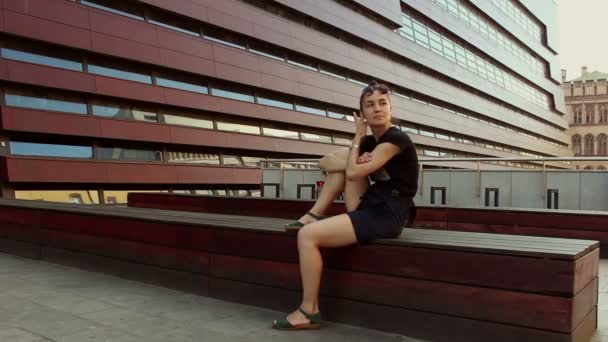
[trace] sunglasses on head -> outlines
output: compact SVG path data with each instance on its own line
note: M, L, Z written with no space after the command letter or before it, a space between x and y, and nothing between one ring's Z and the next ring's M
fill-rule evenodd
M378 91L382 94L387 94L390 90L387 85L381 84L370 84L363 89L362 93L366 95L372 95L374 91Z

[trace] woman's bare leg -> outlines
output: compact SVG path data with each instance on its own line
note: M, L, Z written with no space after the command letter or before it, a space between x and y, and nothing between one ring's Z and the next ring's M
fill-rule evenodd
M342 214L309 224L303 227L298 233L298 247L303 293L301 308L305 311L311 314L317 313L319 309L318 297L323 265L323 262L320 251L320 247L341 247L353 244L357 242L356 237L352 223L347 214ZM357 208L361 196L368 186L367 179L352 181L347 181L345 189L345 200L348 200L347 207ZM298 324L307 323L308 320L303 314L296 310L287 316L288 321L292 324Z
M333 201L337 198L339 194L345 191L346 186L345 179L345 171L348 152L347 148L329 154L320 159L319 166L328 173L323 187L319 196L310 210L310 212L316 215L323 215ZM311 223L317 220L305 213L298 221L306 224ZM345 197L345 202L349 203Z

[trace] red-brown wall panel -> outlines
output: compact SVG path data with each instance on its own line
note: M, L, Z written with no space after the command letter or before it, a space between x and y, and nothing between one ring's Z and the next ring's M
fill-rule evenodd
M52 42L84 49L91 49L90 31L89 30L63 24L11 11L4 10L4 30L9 33Z
M8 182L17 183L21 182L74 183L104 183L127 184L154 184L158 183L167 184L222 184L226 183L235 184L258 184L261 179L261 170L256 168L238 168L199 166L190 166L165 164L80 160L67 160L63 159L49 160L36 158L14 157L7 157Z
M95 84L98 92L102 94L119 97L134 99L142 101L157 102L162 103L163 95L163 89L157 86L107 77L99 76L95 78Z
M20 62L7 60L6 62L9 76L8 80L16 82L32 84L54 88L58 88L83 92L95 92L97 87L96 84L96 78L94 75L73 71Z
M155 64L160 64L160 56L159 49L154 46L104 34L93 32L91 34L91 40L92 50L101 53L133 60Z
M156 142L172 142L170 129L166 125L162 125L153 123L146 123L134 121L106 119L99 119L100 132L100 136L106 138L141 141Z
M158 46L167 51L174 51L201 58L211 60L213 59L212 48L212 44L206 41L196 37L193 37L169 30L157 29L158 39Z
M80 28L86 29L90 28L89 22L88 9L65 0L63 4L46 0L3 0L2 3L3 8L16 12L63 23Z
M89 117L84 115L59 113L24 109L9 107L1 107L2 117L2 128L8 130L17 131L47 133L52 134L62 134L80 136L101 137L100 120L93 120Z

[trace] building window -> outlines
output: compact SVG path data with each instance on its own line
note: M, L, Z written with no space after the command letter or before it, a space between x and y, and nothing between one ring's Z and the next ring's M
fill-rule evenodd
M600 105L600 110L599 123L602 124L608 124L608 110L603 104L601 107Z
M601 156L605 156L608 155L607 152L607 135L602 133L598 136L597 140L598 147L597 154Z
M84 100L74 96L47 95L45 92L34 92L15 90L7 90L4 95L6 105L10 106L42 110L64 112L78 114L87 114L87 106Z
M162 153L159 151L149 150L133 149L129 149L116 147L112 148L100 147L96 149L97 153L99 159L104 160L122 160L145 161L162 161Z
M172 151L168 153L168 162L175 163L184 163L199 164L216 165L220 165L220 159L218 154L214 154L193 152L176 152Z
M6 48L0 48L0 54L3 58L15 60L25 62L53 67L77 71L83 71L82 63L75 61L69 60L62 58L51 57L51 56L22 51ZM49 52L44 52L47 54Z
M581 155L581 136L577 134L572 137L572 146L575 157Z
M573 123L576 124L582 124L582 113L580 105L574 108L574 117Z
M585 136L584 141L584 155L589 156L594 155L594 139L593 135L589 134Z
M585 107L585 124L593 124L594 122L594 110L593 105L588 105L586 106Z
M49 144L25 142L11 141L9 145L11 155L38 156L72 158L78 158L91 159L93 156L93 152L92 147L88 146L63 145L59 144Z

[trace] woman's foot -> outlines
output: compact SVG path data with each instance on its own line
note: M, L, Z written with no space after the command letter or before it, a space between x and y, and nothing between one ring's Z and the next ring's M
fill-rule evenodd
M320 327L321 315L319 311L313 314L308 313L299 308L299 309L291 313L282 319L273 321L273 328L281 330L292 330L315 329L319 329Z
M285 230L289 232L290 231L296 231L298 230L307 224L315 222L324 219L324 217L319 215L317 215L311 212L308 212L296 221L285 225Z

